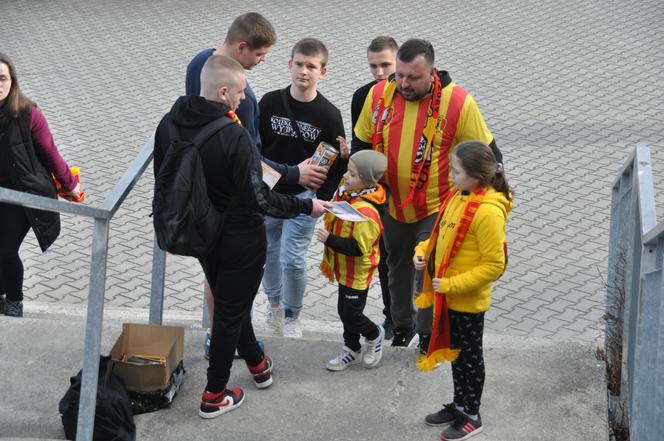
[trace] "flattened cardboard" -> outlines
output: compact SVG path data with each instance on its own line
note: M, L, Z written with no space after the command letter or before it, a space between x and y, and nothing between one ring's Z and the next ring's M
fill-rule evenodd
M128 391L139 392L156 392L164 390L168 385L171 374L183 358L184 344L184 327L124 323L122 332L111 351L111 356L115 365L114 372L123 379ZM164 356L166 360L166 365L138 365L121 361L124 353Z

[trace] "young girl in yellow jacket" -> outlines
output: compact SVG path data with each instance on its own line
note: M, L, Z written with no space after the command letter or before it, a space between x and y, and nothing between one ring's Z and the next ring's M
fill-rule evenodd
M385 172L387 160L383 154L375 151L365 150L352 154L342 183L335 194L333 202L346 202L363 215L366 220L362 222L353 222L339 218L330 213L325 216L325 228L317 230L316 235L317 239L325 244L324 255L320 267L323 274L331 280L339 283L338 312L343 325L344 345L338 356L327 362L326 366L329 371L341 371L352 365L361 363L368 368L376 367L382 358L383 348L384 329L369 319L363 313L367 298L368 288L380 260L379 239L382 232L382 225L377 207L385 203L386 196L384 188L377 182ZM360 337L365 337L366 347L363 355Z
M426 416L425 423L432 426L448 427L441 433L441 440L465 440L483 431L479 410L485 375L482 345L484 314L490 306L492 283L502 275L506 265L505 227L508 213L512 209L511 192L502 168L487 145L478 141L460 143L453 152L451 174L455 187L444 201L430 238L416 246L413 260L417 270L424 270L424 284L422 292L414 301L418 307L434 306L433 330L427 353L418 358L418 368L429 371L440 361L451 360L454 389L454 401L444 406L440 411Z

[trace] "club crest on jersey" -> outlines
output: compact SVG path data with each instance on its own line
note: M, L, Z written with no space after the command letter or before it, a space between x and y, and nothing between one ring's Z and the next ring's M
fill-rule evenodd
M388 123L392 114L392 108L390 107L386 107L383 112L381 116L381 124L384 125ZM372 123L375 125L377 121L378 115L378 113L380 109L380 103L378 103L374 111L372 118Z

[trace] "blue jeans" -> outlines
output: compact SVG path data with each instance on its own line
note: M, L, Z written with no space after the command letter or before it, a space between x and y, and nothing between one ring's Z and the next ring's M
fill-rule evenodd
M306 256L317 220L307 215L300 215L290 219L279 219L266 216L265 221L267 241L267 255L264 274L262 280L263 288L271 304L275 305L282 303L287 316L297 316L302 308L307 279L306 272ZM315 198L315 192L306 191L295 196L302 199Z

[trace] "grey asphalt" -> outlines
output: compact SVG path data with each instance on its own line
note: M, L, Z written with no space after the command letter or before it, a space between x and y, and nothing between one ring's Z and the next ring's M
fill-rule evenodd
M302 340L267 337L264 342L275 363L274 384L266 390L255 389L243 361L235 361L230 384L244 389L246 395L244 404L236 410L212 420L203 420L197 414L207 363L201 352L202 331L196 322L170 320L170 324L186 326L184 364L187 371L183 387L171 408L136 417L137 441L199 440L347 440L351 441L384 440L435 440L441 430L423 425L423 417L451 399L451 373L448 363L429 373L418 372L414 366L416 349L396 349L388 347L379 368L371 369L354 366L345 371L332 373L325 370L324 364L340 347L341 337L330 333L314 334ZM475 439L496 441L577 439L587 441L605 441L607 436L602 368L588 344L489 334L485 339L487 375L482 407L484 432ZM0 370L3 374L0 408L0 439L65 439L56 405L68 387L69 379L80 367L84 321L81 315L37 314L22 320L0 317ZM102 347L107 353L121 331L121 322L128 318L107 313Z

